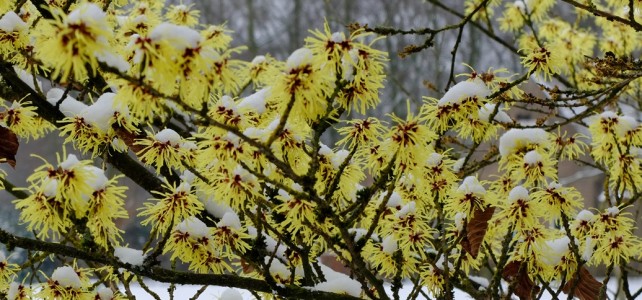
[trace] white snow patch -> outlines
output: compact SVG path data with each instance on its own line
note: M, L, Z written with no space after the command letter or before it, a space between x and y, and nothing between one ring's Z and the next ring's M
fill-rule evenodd
M497 104L495 103L487 103L479 109L479 114L478 112L479 119L483 121L490 122L490 116L495 109L495 108ZM498 109L497 113L493 119L494 120L503 123L512 123L513 121L507 113L503 110L502 109Z
M61 286L65 287L69 287L75 289L81 289L82 285L81 281L78 275L72 267L68 266L63 266L55 269L52 275L51 279L58 282Z
M331 162L334 168L337 169L338 169L348 156L350 152L347 150L343 149L338 151L337 151L334 156L331 157Z
M224 227L230 227L234 229L235 230L240 230L241 228L241 223L239 217L235 212L231 211L230 212L226 212L221 219L217 224L217 227L221 228Z
M398 244L394 236L390 235L383 238L382 243L381 241L382 251L385 253L391 255L397 250L398 250Z
M492 93L480 79L476 79L472 81L463 81L458 83L449 89L444 95L438 102L438 106L444 106L456 103L460 103L464 99L475 97L480 98L485 98Z
M524 155L524 163L530 165L535 165L542 161L542 156L535 150L531 150Z
M181 136L175 131L171 129L167 128L162 130L155 135L155 139L160 142L164 143L168 143L172 145L179 145L181 142Z
M530 200L529 193L527 189L520 185L515 187L509 192L508 199L509 203L513 203L518 200L521 200L526 201Z
M299 48L292 53L288 58L286 62L285 69L288 71L307 65L311 64L313 57L313 53L311 49L305 48Z
M458 192L461 192L465 194L473 194L478 196L482 196L486 194L486 190L485 189L478 180L479 179L475 176L467 176L462 183L458 188Z
M99 296L100 300L110 300L114 298L114 294L112 290L109 288L104 286L97 289L97 295Z
M94 191L98 191L104 189L107 185L109 180L105 175L104 170L94 166L87 166L86 165L85 170L87 170L94 175L86 180L86 181L89 186L91 186Z
M207 237L210 235L210 231L208 227L202 221L195 217L189 217L178 224L174 229L183 233L187 233L191 236L198 238Z
M67 157L67 159L59 164L59 167L67 171L71 170L77 165L80 163L76 156L73 154L69 154Z
M239 291L233 288L227 288L221 295L219 299L220 300L243 300L243 297Z
M269 96L270 88L268 87L260 90L246 97L238 103L238 109L249 109L254 111L259 114L263 114L266 109L266 98Z
M116 247L114 250L114 254L121 262L130 264L136 266L140 266L143 264L145 257L142 250L140 250L124 247Z
M396 212L395 216L398 218L403 218L407 216L409 214L415 214L416 210L416 205L415 201L411 201L404 205L400 210Z
M0 31L3 31L7 33L20 31L27 30L28 26L16 13L12 11L8 11L7 13L0 18Z
M34 81L35 81L38 87L41 92L42 90L42 85L41 81L37 79L35 80L33 75L27 72L27 71L17 67L18 66L13 66L14 70L20 79L26 84L33 90L36 90L34 83Z
M202 36L195 30L185 26L177 25L165 22L158 25L152 30L149 36L153 41L166 41L178 51L183 51L188 48L196 48L202 40Z
M500 155L505 156L511 153L515 150L528 145L529 144L543 145L547 142L549 137L547 132L545 130L538 128L529 128L525 129L510 129L500 137L499 146Z
M544 262L549 265L553 266L558 265L561 261L562 257L569 252L569 247L570 239L566 236L557 239L551 240L546 241L546 246L548 247L547 251L543 251L543 255L542 257Z

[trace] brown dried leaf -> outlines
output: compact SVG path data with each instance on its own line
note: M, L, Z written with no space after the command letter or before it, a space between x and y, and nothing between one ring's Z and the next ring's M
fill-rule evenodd
M539 293L540 287L535 285L528 275L528 273L525 267L520 268L523 262L519 261L512 261L506 265L502 273L503 279L513 284L514 282L514 293L522 300L530 300L532 299L531 295Z
M482 210L476 206L474 210L473 216L467 225L466 230L466 236L461 240L461 244L464 249L474 258L476 258L478 254L488 227L488 222L491 218L496 208L488 206Z
M0 126L0 159L6 159L7 163L15 169L16 161L15 156L19 147L19 143L16 134L8 128Z
M562 290L566 294L570 293L571 289L574 284L578 284L575 288L573 296L577 297L581 300L594 300L598 299L602 285L603 284L596 280L584 266L582 266L577 274L575 274L573 278L566 283ZM576 282L579 273L579 281Z

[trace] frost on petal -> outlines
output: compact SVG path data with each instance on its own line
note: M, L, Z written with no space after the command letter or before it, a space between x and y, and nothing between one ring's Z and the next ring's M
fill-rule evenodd
M459 103L463 100L469 98L475 97L480 98L485 98L492 93L481 80L476 80L472 81L463 81L457 84L450 88L438 102L438 106L444 106L450 104Z
M312 63L313 58L313 54L312 50L305 48L299 48L292 53L288 58L286 62L286 66L285 67L288 72L292 70Z
M145 257L142 250L133 249L125 247L116 247L114 250L114 254L121 262L130 264L136 266L142 266Z
M73 268L69 266L63 266L55 269L52 275L51 279L58 282L61 286L68 287L75 289L81 289L82 285L80 278Z

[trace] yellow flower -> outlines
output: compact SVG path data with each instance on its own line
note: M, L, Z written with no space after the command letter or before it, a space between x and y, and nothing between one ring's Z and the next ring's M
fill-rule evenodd
M559 51L554 43L540 46L536 45L531 45L529 48L522 50L525 55L522 59L522 64L529 69L529 72L537 76L541 76L546 81L550 81L552 76L560 71L563 61L559 55Z
M469 80L460 82L453 86L443 95L441 99L428 98L424 98L424 103L421 108L422 119L426 121L432 129L438 132L444 132L451 126L453 122L457 123L471 118L478 119L479 112L479 108L486 103L486 97L490 95L491 91L481 79L477 77L472 77Z
M0 103L0 107L4 107L5 111L0 113L0 122L3 123L17 135L28 140L30 138L38 139L43 136L54 128L50 123L39 117L34 106L31 106L31 102L27 101L14 101L10 107L6 106L2 103Z
M36 232L38 238L47 238L52 231L54 237L58 237L60 233L64 233L72 224L71 220L67 217L68 213L62 202L55 199L54 195L47 195L39 190L30 194L27 198L12 201L16 205L16 209L20 210L20 221L27 223L27 230Z
M171 129L163 129L152 137L137 140L134 144L144 146L137 154L142 162L154 165L158 173L164 165L171 169L172 168L184 169L182 159L186 149L185 142L180 135ZM148 136L151 136L151 133L147 132Z
M22 20L15 12L11 11L4 12L1 8L0 10L0 14L4 14L0 19L0 45L0 55L10 62L14 63L21 68L25 68L27 60L19 51L26 51L25 49L29 44L29 40L28 31L29 25Z
M265 87L272 84L276 76L283 70L284 64L276 59L269 55L261 56L256 56L251 62L249 66L249 77L253 85L256 89Z
M9 284L12 282L18 271L20 271L20 268L17 264L9 263L3 251L0 251L0 291L6 292L9 287Z
M107 180L102 174L101 180L97 180L93 185L95 190L88 199L88 217L87 226L93 237L95 242L106 249L117 246L122 239L121 234L123 231L116 226L115 219L128 219L128 214L124 207L125 192L128 187L117 185L117 177Z
M547 188L536 191L531 194L531 197L535 200L541 203L541 205L547 213L544 214L544 218L554 221L559 220L562 214L566 215L567 217L574 216L577 210L583 206L583 199L581 194L573 187L565 187L555 182L551 182Z
M64 266L56 269L46 283L42 283L42 289L38 292L37 297L48 299L54 299L85 300L89 300L93 299L92 294L87 291L88 287L86 282L79 275L76 270L70 266Z
M277 111L284 111L291 105L291 116L296 116L305 120L313 121L317 120L320 116L326 113L326 109L328 104L326 98L332 94L333 75L329 71L323 70L319 64L315 62L312 50L305 48L300 48L291 54L286 63L285 72L279 75L272 86L268 103L277 107Z
M384 146L391 152L397 154L397 160L398 164L411 170L416 166L417 162L422 162L426 160L429 153L430 144L437 136L428 126L424 125L421 119L409 112L405 121L394 115L390 116L396 124L387 135Z
M107 21L106 15L97 5L90 3L82 3L66 16L62 15L62 10L58 9L53 10L54 19L41 21L45 25L37 27L35 50L38 58L52 66L53 70L52 78L60 77L61 82L66 82L71 76L78 81L84 80L90 72L95 73L97 69L99 60L105 60L106 56L112 54L110 48L109 41L112 37L112 30Z
M165 192L154 192L158 197L152 202L146 202L138 215L147 218L140 223L143 225L151 224L156 235L160 236L176 224L183 220L196 215L203 210L203 204L191 191L191 186L185 182L179 185L180 186L164 184Z
M336 144L340 146L345 145L350 149L351 149L357 146L365 147L380 138L386 129L377 118L369 117L370 118L358 120L360 119L346 121L348 125L337 130L344 137Z
M184 25L190 27L192 27L198 24L198 18L201 13L197 10L192 10L193 4L187 5L179 4L181 5L171 5L165 16L169 21L175 24L180 25Z

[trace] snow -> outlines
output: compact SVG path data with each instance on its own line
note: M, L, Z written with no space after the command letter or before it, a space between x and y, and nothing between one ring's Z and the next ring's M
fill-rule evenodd
M76 156L73 154L69 154L67 157L67 159L59 164L59 167L67 171L71 170L77 165L80 163Z
M522 200L527 201L530 199L528 190L522 186L521 185L513 188L509 193L508 199L509 203L513 203L518 200Z
M81 112L81 116L86 120L90 122L104 132L108 131L110 127L109 121L110 121L116 111L114 107L114 99L116 94L112 93L105 93L98 98L95 103L89 106Z
M388 207L400 207L403 203L401 196L401 195L396 192L393 191L386 205ZM386 194L381 194L380 198L379 199L379 203L385 199Z
M313 54L312 50L305 48L299 48L292 53L288 58L286 62L285 68L288 72L292 70L312 63L313 58Z
M427 168L428 167L435 167L442 163L443 157L444 156L438 153L434 152L435 153L431 153L426 161Z
M608 208L607 207L606 211L609 216L614 217L618 216L620 212L619 208L617 206L613 206Z
M318 152L319 155L326 156L332 156L334 153L328 146L322 143L319 143L320 145Z
M3 31L7 33L20 31L27 30L28 26L16 13L12 11L8 11L7 13L0 18L0 31Z
M535 165L542 161L542 157L539 153L539 152L535 150L531 150L524 155L524 163L530 165Z
M164 143L168 143L172 145L179 145L181 141L181 136L175 131L171 129L167 128L162 130L155 135L155 139L160 142Z
M121 262L129 264L136 266L142 266L145 257L142 250L140 250L124 247L116 247L114 250L114 254Z
M59 107L59 109L64 115L68 117L72 117L78 115L87 108L87 105L79 101L68 95L62 102ZM64 90L57 88L53 88L48 91L46 96L47 100L50 104L55 105L61 99L64 94Z
M125 73L129 70L130 66L128 62L125 59L118 55L107 51L100 52L96 52L95 55L96 58L107 65L116 69L121 73Z
M210 234L210 230L204 222L195 217L189 217L178 224L174 229L183 233L187 233L191 236L197 238L208 237Z
M483 121L490 122L490 116L495 109L495 108L497 104L495 103L487 103L479 109L479 114L478 112L479 119ZM501 109L498 109L498 111L493 120L503 123L512 123L513 121L506 112Z
M354 234L354 240L355 242L360 240L361 239L366 235L368 230L364 228L352 228L348 229L348 231L351 235Z
M323 264L319 264L321 271L327 281L319 283L312 288L312 290L331 292L342 294L347 294L355 297L359 297L361 293L361 284L357 281L353 279L342 273L337 272L333 270L327 266Z
M336 43L340 43L341 42L346 41L346 37L344 32L333 32L331 36L331 40Z
M416 205L415 201L411 201L403 206L402 207L399 211L396 212L395 216L398 218L403 218L407 216L409 214L415 214L416 210Z
M262 55L258 55L253 58L251 62L251 65L257 65L266 61L266 57Z
M337 151L334 156L331 157L331 162L334 168L336 169L340 168L339 167L345 160L348 156L350 152L347 150L343 149L338 151Z
M109 180L108 179L105 175L104 170L94 166L86 166L85 169L94 175L85 182L92 187L94 191L98 191L104 189L107 185Z
M635 119L635 118L628 116L621 116L619 119L618 125L616 128L616 134L621 137L625 136L626 133L633 131L638 127L638 123Z
M20 284L16 282L11 282L11 285L10 283L9 288L7 294L7 299L9 300L13 300L17 298L19 291Z
M198 31L185 26L177 25L169 23L161 23L154 28L148 36L154 41L165 41L179 51L183 51L188 48L197 48L202 39L202 38Z
M466 158L465 157L461 157L453 164L453 168L452 166L454 172L459 172L463 166Z
M114 294L112 290L109 288L104 286L97 289L97 293L100 299L101 300L110 300L114 298Z
M591 212L588 210L583 210L579 212L576 217L576 220L581 221L591 222L594 218L595 215Z
M456 228L458 232L462 232L465 223L466 217L467 216L465 212L457 212L454 217L454 223Z
M265 262L266 264L270 263L270 259L271 260L271 264L269 266L269 273L274 276L278 275L282 278L289 278L291 274L289 268L278 260L278 259L266 256L265 258Z
M16 73L21 80L22 81L29 86L32 90L36 90L35 86L34 85L34 76L26 71L16 66L12 67ZM40 91L42 91L42 85L41 81L36 79L35 81Z
M78 275L72 267L68 266L63 266L55 269L51 277L51 279L55 281L59 284L64 287L69 287L74 289L78 289L82 288L82 284L80 279Z
M482 196L486 194L486 190L485 189L478 180L479 179L475 176L467 176L462 183L458 188L457 191L466 194L471 194L471 193L478 196Z
M201 201L204 205L205 206L205 210L212 215L217 218L221 218L228 212L232 212L233 210L227 205L214 199L209 198ZM199 199L204 199L201 197L199 197Z
M544 145L548 140L548 134L545 130L538 128L529 128L525 129L510 129L500 137L499 143L499 147L500 155L503 157L510 154L515 150L528 145L529 144Z
M243 297L241 293L236 289L231 288L227 288L221 295L219 299L220 300L243 300Z
M485 98L492 93L480 79L476 79L472 81L463 81L458 83L449 89L444 95L438 102L438 106L444 106L456 103L460 103L464 99L475 97L480 98Z
M82 3L68 15L66 20L66 24L77 24L82 23L95 25L98 23L103 23L104 27L100 27L103 29L108 30L107 25L105 22L106 16L105 12L97 5L92 3Z
M221 219L216 225L220 228L225 227L230 227L234 229L235 230L240 230L241 228L241 224L240 220L238 216L235 212L231 211L225 213Z
M58 180L56 179L48 179L44 185L43 191L42 191L45 196L50 197L55 197L57 193L58 184Z
M270 89L268 86L268 88L264 88L246 97L238 103L238 109L250 109L254 111L259 114L263 114L266 109L266 99L269 95Z
M391 255L396 251L398 250L398 245L396 239L391 235L383 238L382 243L381 241L382 251L385 253Z
M548 247L548 251L544 251L542 257L544 262L552 266L558 265L561 261L562 257L568 253L569 253L569 247L570 239L566 236L557 239L551 240L546 241L546 246Z

